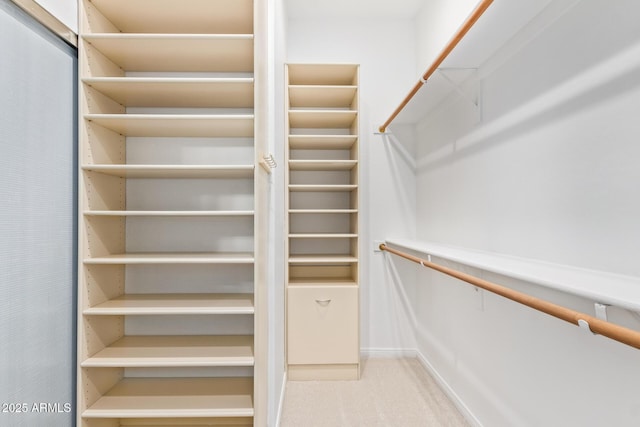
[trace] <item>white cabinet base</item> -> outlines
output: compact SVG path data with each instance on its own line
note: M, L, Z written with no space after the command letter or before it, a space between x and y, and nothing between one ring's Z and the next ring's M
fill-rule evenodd
M288 367L287 379L294 381L321 380L358 380L360 376L359 364L341 364L319 365L290 365Z

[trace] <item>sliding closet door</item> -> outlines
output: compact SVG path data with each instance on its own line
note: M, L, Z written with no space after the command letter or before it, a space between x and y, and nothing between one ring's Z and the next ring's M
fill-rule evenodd
M0 426L73 426L73 418L75 355L74 345L75 291L75 208L76 82L76 52L40 27L7 0L0 1L0 292Z

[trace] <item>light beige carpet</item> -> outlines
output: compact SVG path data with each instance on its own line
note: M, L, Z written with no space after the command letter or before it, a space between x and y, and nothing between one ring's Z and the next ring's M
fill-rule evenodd
M363 426L405 427L422 426L437 427L444 426L449 427L470 426L417 359L363 359L360 381L287 381L280 427L350 427Z

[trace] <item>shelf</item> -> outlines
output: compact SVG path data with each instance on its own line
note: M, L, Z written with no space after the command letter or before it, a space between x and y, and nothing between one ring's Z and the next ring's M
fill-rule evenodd
M94 306L84 309L82 314L89 315L199 315L222 314L254 314L253 294L127 294Z
M82 79L84 83L124 106L133 107L216 108L220 107L233 108L248 108L254 106L253 78L184 78L130 77L98 77Z
M349 263L357 263L359 258L349 255L343 255L328 254L324 255L291 255L289 258L289 264L326 264Z
M358 236L357 234L349 233L296 233L294 234L289 234L288 238L309 239L320 239L357 238Z
M289 280L289 285L292 286L357 286L357 282L350 278L344 277L346 278L297 278Z
M82 35L83 40L89 43L125 71L182 72L253 72L253 34L142 34L103 33Z
M575 295L605 304L608 304L634 311L640 311L640 278L587 269L501 254L438 244L401 239L393 239L385 241L390 246L407 249L487 271Z
M254 116L245 114L221 115L203 115L145 114L86 114L84 119L126 136L157 137L252 137L254 133Z
M359 211L356 209L289 209L289 214L354 214Z
M253 336L125 336L81 363L81 367L194 367L217 366L254 366L253 347Z
M357 111L353 110L289 110L289 123L292 128L348 128L353 124L357 117Z
M248 378L129 378L121 381L81 414L83 418L150 418L195 417L236 417L253 416L253 380Z
M333 150L348 149L352 148L357 141L358 137L357 135L289 135L289 145L290 149L324 149Z
M357 186L359 185L350 184L346 185L289 185L289 190L293 192L347 192L355 190L359 187Z
M172 1L142 0L92 0L92 2L121 32L130 33L155 33L159 32L184 33L209 33L213 31L218 33L253 32L253 0L176 0Z
M350 170L354 168L357 164L357 160L289 160L289 170L296 170L319 171L327 171Z
M356 81L358 70L358 65L352 64L288 64L289 83L293 85L353 85L357 83Z
M289 101L291 107L338 108L336 107L348 108L353 104L357 90L357 86L334 86L312 85L299 85L295 86L289 86Z
M169 179L188 178L198 179L207 178L221 178L229 179L252 178L254 170L253 165L222 166L216 165L212 166L202 165L83 165L82 169L86 171L91 171L124 178L165 178Z
M92 211L84 211L83 214L87 216L114 216L118 217L122 216L141 217L197 217L202 216L221 217L244 216L254 216L254 210L236 211L199 211L195 210L183 211L138 211L116 210L94 210Z
M252 254L248 253L197 253L133 253L109 255L84 259L84 264L250 264L254 263L254 258Z

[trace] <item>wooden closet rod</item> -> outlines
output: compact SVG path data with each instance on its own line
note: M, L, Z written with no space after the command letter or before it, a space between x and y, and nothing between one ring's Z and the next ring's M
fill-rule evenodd
M599 334L636 348L640 350L640 332L564 307L523 293L476 277L459 271L442 266L389 247L383 243L379 246L382 251L387 251L393 254L435 270L511 300L560 319L589 330L595 334Z
M409 93L394 111L383 125L379 127L379 132L384 133L391 123L404 108L431 76L471 28L490 5L492 4L493 0L482 0L473 11L447 44L440 54L423 75L421 79L415 84Z

